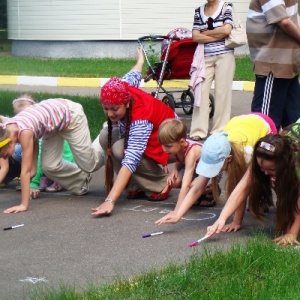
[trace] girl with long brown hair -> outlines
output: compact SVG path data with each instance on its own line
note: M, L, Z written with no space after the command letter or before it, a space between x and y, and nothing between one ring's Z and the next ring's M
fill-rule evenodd
M209 237L224 230L225 222L238 207L245 204L248 196L249 198L249 209L252 214L262 221L264 209L272 206L276 206L276 235L280 235L273 240L278 244L283 245L300 243L296 240L300 230L300 195L299 191L300 183L300 164L299 160L300 142L300 123L295 123L287 129L281 134L272 135L264 137L257 142L254 149L251 167L246 173L228 200L218 219L212 226L208 227L208 231ZM272 193L272 188L276 194L276 204L274 204ZM240 224L243 221L241 217Z

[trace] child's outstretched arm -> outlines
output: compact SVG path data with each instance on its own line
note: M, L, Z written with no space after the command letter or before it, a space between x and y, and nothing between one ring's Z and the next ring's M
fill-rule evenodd
M119 197L126 187L130 179L132 174L129 169L125 166L122 166L118 174L114 184L111 190L108 195L104 201L100 206L96 208L92 208L92 216L96 217L101 216L110 215L114 207L115 202L117 201Z
M204 177L200 175L196 178L195 178L191 185L191 187L188 192L186 196L182 201L182 202L177 204L174 212L172 212L160 219L155 222L156 225L169 224L177 223L187 212L190 208L202 194L204 191L209 181L209 178Z
M0 158L0 183L2 183L7 175L9 170L9 160L7 159Z
M142 71L144 63L144 56L143 52L141 48L137 48L136 51L136 60L137 60L135 65L132 67L131 71L137 71L141 73L142 73Z
M177 202L175 209L177 212L182 203L184 199L188 193L192 183L194 175L196 165L199 158L199 154L197 150L198 147L192 147L185 159L185 168L182 180L181 188L179 194Z
M239 208L243 208L250 193L250 181L251 177L250 170L249 168L239 183L231 194L226 203L219 217L215 223L207 228L207 235L212 236L213 234L222 232L226 222L229 217ZM242 218L240 219L236 218L235 222L240 225L242 222L243 214L239 214L236 216Z
M4 213L14 213L23 212L27 210L29 205L30 197L30 181L32 176L34 176L36 165L37 156L38 148L38 141L34 142L33 137L33 132L28 130L24 130L21 135L19 141L22 147L22 151L21 177L21 204L10 208L5 210Z
M300 245L300 244L297 239L298 236L300 232L300 213L295 212L294 215L295 215L295 219L291 227L286 234L283 235L275 239L274 240L274 241L276 244L285 246L290 244L291 245L295 244ZM298 202L298 207L300 210L300 197L299 195Z

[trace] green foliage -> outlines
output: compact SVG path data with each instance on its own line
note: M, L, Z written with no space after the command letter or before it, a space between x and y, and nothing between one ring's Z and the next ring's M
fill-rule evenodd
M145 51L148 59L151 66L154 66L155 63L160 61L160 53L156 50L155 43L151 40L145 44Z

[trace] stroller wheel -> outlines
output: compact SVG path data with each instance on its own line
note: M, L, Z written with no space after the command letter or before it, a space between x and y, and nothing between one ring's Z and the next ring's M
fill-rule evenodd
M214 97L212 94L209 94L209 108L210 110L209 114L209 118L212 118L214 115L215 108Z
M165 94L167 95L162 98L162 102L169 106L171 109L175 111L176 103L175 105L175 100L172 94Z
M192 114L193 110L194 100L194 96L192 92L188 89L182 93L181 98L182 108L185 114L190 115Z

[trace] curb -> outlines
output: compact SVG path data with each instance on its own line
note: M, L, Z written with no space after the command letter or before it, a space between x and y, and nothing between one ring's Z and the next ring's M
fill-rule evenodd
M92 87L94 88L101 87L111 78L81 78L65 77L31 76L22 76L0 75L0 84L7 85L20 85L39 86L66 87ZM239 91L253 92L254 88L254 82L246 81L233 81L232 86L232 90ZM166 80L163 84L163 88L187 88L189 80ZM152 80L146 83L142 80L140 87L145 88L156 88L157 84L156 81ZM214 89L214 82L211 88Z

